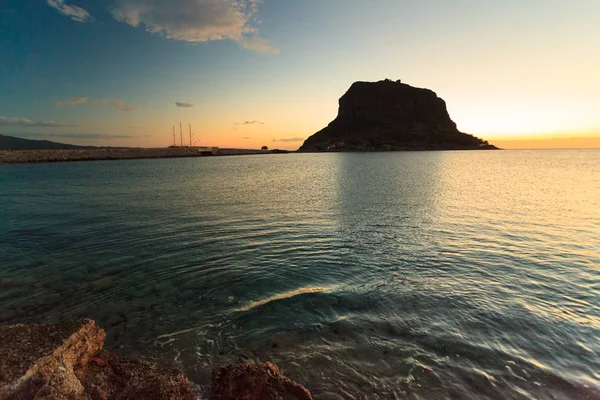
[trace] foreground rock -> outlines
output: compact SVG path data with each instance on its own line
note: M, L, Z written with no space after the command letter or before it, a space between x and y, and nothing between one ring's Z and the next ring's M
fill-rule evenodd
M166 369L149 362L121 360L109 351L103 349L106 334L93 320L84 319L60 324L16 325L0 326L0 399L13 400L29 399L92 400L127 400L132 399L181 400L196 399L189 381L183 373L176 369ZM252 400L311 400L308 390L280 374L276 366L268 362L263 364L232 365L213 370L212 397L219 400L239 399Z
M251 400L308 400L312 399L309 391L300 385L281 375L278 368L271 363L267 362L263 364L232 365L215 369L212 376L212 398L215 400L232 400L236 399Z
M459 131L447 112L446 103L431 90L412 87L397 81L386 80L377 82L355 82L339 101L338 117L325 128L308 138L298 151L374 151L446 149L497 149L485 141Z
M94 358L83 368L75 373L82 384L88 399L116 399L121 400L132 399L196 399L187 377L180 371L176 369L163 369L152 363L141 361L118 360L114 354L104 350L98 356Z
M63 324L14 325L0 326L0 399L91 399L96 400L119 399L195 399L189 381L180 371L173 369L161 369L150 363L139 361L122 361L108 351L102 350L106 333L91 320L79 320Z

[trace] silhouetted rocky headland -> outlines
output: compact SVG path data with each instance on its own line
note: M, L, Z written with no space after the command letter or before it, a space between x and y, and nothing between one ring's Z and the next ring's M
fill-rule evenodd
M498 149L482 139L460 132L448 114L445 101L437 96L435 92L428 89L416 88L398 81L385 80L377 82L357 82L340 98L338 116L327 127L308 138L298 151L375 151L420 150L485 149Z

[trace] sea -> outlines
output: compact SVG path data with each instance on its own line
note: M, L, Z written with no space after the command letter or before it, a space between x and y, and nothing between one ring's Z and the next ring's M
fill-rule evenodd
M212 367L233 363L272 361L283 374L307 387L316 399L600 399L600 150L506 150L482 151L292 154L0 165L0 323L55 322L82 316L96 320L107 332L106 346L122 357L151 360L184 370L201 397L209 392Z

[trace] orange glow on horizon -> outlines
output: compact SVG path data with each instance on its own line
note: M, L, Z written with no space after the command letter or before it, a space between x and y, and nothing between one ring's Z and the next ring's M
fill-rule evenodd
M539 138L506 138L488 139L490 143L495 145L500 148L507 149L582 149L586 148L595 149L600 149L600 137L563 137Z

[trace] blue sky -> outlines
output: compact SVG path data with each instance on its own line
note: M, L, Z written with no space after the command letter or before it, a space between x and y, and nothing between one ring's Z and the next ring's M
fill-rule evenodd
M449 111L461 130L492 140L600 135L600 32L597 28L600 2L593 0L564 1L382 0L5 0L0 6L0 133L75 143L142 146L167 146L172 140L172 125L193 124L195 144L240 147L266 146L297 149L303 139L325 126L337 113L337 100L354 81L390 78L434 90L448 102Z

